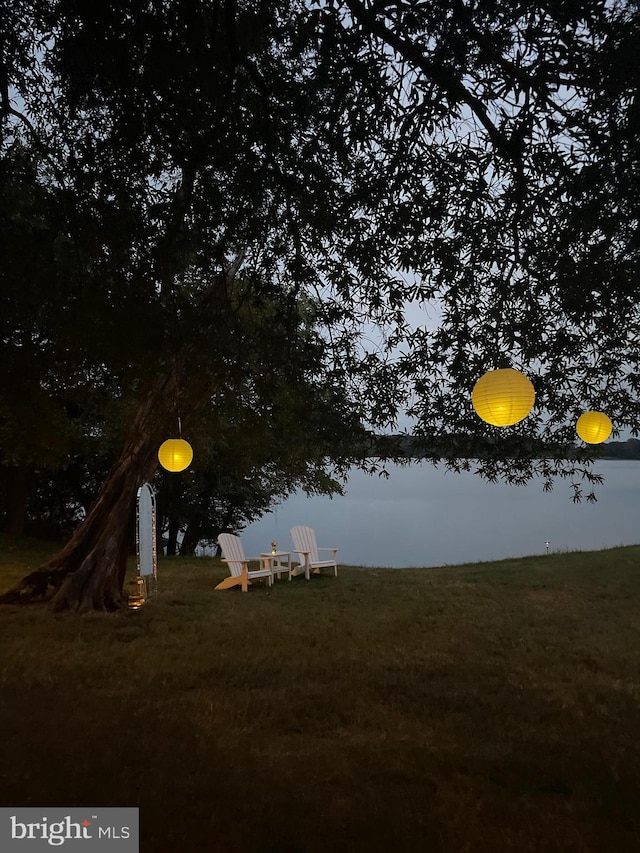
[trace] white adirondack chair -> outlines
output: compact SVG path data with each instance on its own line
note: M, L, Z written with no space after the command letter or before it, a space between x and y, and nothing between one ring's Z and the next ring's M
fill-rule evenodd
M319 573L321 568L333 568L335 576L337 576L337 562L336 557L338 549L334 548L317 548L315 533L312 528L304 526L294 526L290 531L294 546L294 551L298 553L301 559L301 566L304 570L306 579L310 580L310 572ZM331 559L320 559L319 552L326 551L331 552Z
M270 567L261 561L261 568L256 570L248 570L248 563L240 537L230 534L219 534L218 541L222 551L222 560L228 564L230 576L217 585L215 589L227 589L237 585L241 586L243 592L247 592L253 578L266 578L269 586L273 585L273 573Z

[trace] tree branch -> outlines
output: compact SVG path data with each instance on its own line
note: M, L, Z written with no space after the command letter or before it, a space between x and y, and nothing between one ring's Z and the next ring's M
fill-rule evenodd
M346 4L354 18L371 33L375 35L444 90L457 102L462 102L468 106L487 132L495 149L518 168L522 166L521 151L492 121L482 101L467 90L461 81L449 74L436 63L430 61L419 47L386 27L360 0L346 0Z

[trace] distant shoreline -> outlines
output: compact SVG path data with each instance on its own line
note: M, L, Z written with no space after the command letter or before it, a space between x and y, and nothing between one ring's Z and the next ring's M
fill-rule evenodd
M528 457L533 459L547 457L576 458L586 454L595 460L640 460L640 439L631 438L625 441L613 441L584 447L577 445L554 446L532 441L527 447L520 442L511 438L498 445L491 445L491 451L478 447L464 451L465 445L469 446L469 441L467 437L448 436L442 439L434 438L430 444L425 437L419 436L397 434L372 436L369 457L387 458L397 454L406 459L425 459L438 456L443 459L453 456L457 458L480 459L499 451L502 458L523 458ZM451 448L457 446L455 454L451 454Z

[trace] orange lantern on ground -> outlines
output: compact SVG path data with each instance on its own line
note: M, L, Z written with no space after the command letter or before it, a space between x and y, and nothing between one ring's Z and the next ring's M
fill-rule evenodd
M589 411L582 414L579 418L576 424L576 431L579 437L588 444L597 444L603 442L608 438L612 431L612 422L605 413L597 411Z
M517 423L527 417L535 403L535 390L530 380L522 373L512 368L507 368L487 372L476 382L472 394L472 402L475 410L479 417L488 423L497 426L509 426Z
M193 450L188 442L180 438L181 439L169 439L163 442L158 451L158 458L162 467L171 472L179 472L184 470L191 464L193 457Z

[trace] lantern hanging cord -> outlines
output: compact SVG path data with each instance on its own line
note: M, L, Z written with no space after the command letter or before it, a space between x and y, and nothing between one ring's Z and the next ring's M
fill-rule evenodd
M182 361L178 352L174 353L175 394L174 400L175 406L175 412L177 417L179 438L182 438L181 407L181 383L183 371L182 368Z
M500 347L500 321L496 318L491 330L492 334L487 336L490 340L489 362L491 365L492 369L497 370L502 366L502 357Z

